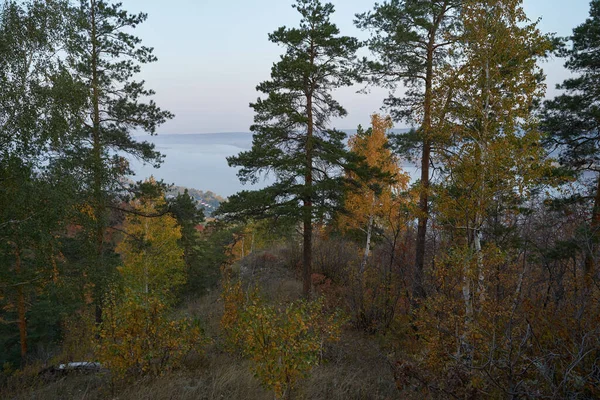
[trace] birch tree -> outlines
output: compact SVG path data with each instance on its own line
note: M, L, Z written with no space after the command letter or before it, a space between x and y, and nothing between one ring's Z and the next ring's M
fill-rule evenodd
M151 217L130 214L126 219L122 229L127 233L123 240L117 245L116 250L121 256L122 264L118 269L124 285L129 291L144 296L154 296L167 304L173 297L173 291L185 284L186 280L184 249L180 244L181 234L181 228L174 217L168 214ZM166 201L160 197L155 198L143 198L135 200L135 208L145 215L157 214Z
M500 206L505 210L505 217L518 216L521 204L528 198L531 189L543 174L546 162L533 112L545 89L537 62L550 48L549 42L527 18L519 0L497 0L475 1L463 1L461 14L462 36L454 49L461 62L446 72L446 80L439 81L446 92L453 91L453 100L445 116L448 146L442 157L447 181L439 190L439 221L447 230L451 246L456 250L453 262L462 262L462 294L464 318L457 352L469 369L475 365L476 350L472 339L473 325L488 299L488 273L496 253L486 251L486 220L492 210Z
M12 358L12 342L20 347L21 362L25 362L29 353L31 310L49 285L58 279L57 259L60 255L58 235L62 232L74 200L70 192L74 183L68 176L59 178L53 164L64 155L60 146L68 140L69 126L78 120L71 111L80 107L79 89L65 70L57 53L64 45L68 5L62 1L46 2L33 0L25 2L5 1L0 4L0 261L3 267L0 271L0 309L8 312L0 317L0 324L6 324L10 339L5 342L6 358ZM18 327L18 339L11 338L13 325ZM0 357L0 363L7 360Z
M390 118L374 114L371 118L371 127L365 131L361 129L349 139L349 148L355 153L364 158L366 165L374 170L380 171L390 178L372 176L368 178L362 178L350 170L347 177L352 181L358 183L358 187L350 187L345 200L345 209L347 213L339 218L342 229L357 229L363 232L365 239L364 250L359 270L360 275L364 272L370 252L374 231L384 229L387 222L385 218L390 213L390 209L400 207L396 200L400 199L399 193L408 189L409 176L401 171L397 157L393 155L388 146L387 134L392 127L392 122Z

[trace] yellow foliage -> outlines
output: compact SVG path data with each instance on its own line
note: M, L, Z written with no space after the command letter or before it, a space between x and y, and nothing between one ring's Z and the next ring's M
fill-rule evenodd
M400 194L407 189L410 178L408 174L404 173L398 165L398 160L387 147L387 131L391 129L393 125L390 117L383 118L377 114L373 114L371 118L371 129L362 133L358 133L350 138L349 145L352 151L365 158L366 165L371 168L378 168L381 172L386 173L395 181L391 183L375 178L371 178L364 180L359 179L355 173L349 173L349 178L359 180L359 187L351 190L346 198L345 205L348 215L340 218L341 229L365 229L373 216L381 226L389 225L388 217L406 201Z
M550 166L541 142L541 133L537 130L533 104L544 96L545 85L539 81L540 69L536 61L550 49L550 43L539 31L536 23L530 24L518 0L464 0L461 17L464 31L462 40L455 45L460 48L461 62L450 68L445 77L436 84L441 92L454 93L456 104L449 113L445 109L439 117L445 119L443 131L447 134L449 146L440 152L447 175L445 185L438 190L438 207L445 224L468 234L480 229L487 214L500 202L505 207L511 207L506 214L519 213L518 206L530 193L531 187L541 180Z
M116 250L121 256L123 263L119 270L125 284L130 290L142 293L148 293L159 296L165 300L172 297L172 290L186 283L184 252L179 242L182 233L175 218L167 214L149 217L131 214L126 217L124 229L128 234L126 238L119 243ZM135 201L134 206L141 213L148 215L155 215L165 201L161 198L142 201Z
M230 347L238 350L253 362L254 373L264 386L274 391L277 398L286 397L295 386L298 380L306 376L312 367L319 363L324 343L339 340L343 321L338 314L326 314L323 301L319 299L311 302L297 301L281 309L265 304L259 296L257 290L244 293L240 283L225 282L223 295L225 310L221 323Z
M123 378L127 376L159 375L178 367L186 355L193 351L201 352L206 341L199 326L189 319L171 320L167 317L168 308L160 299L150 297L142 299L131 292L126 293L123 299L117 300L116 294L112 291L109 301L105 303L104 320L100 328L100 339L97 346L97 356L99 361L119 378Z
M263 249L276 242L281 241L282 237L278 232L274 232L273 227L271 222L264 220L247 222L239 232L234 235L234 242L227 247L232 257L232 262L238 261L255 251Z
M528 369L512 358L514 354L527 351L523 345L529 337L520 331L523 327L522 314L517 312L525 272L518 254L500 250L489 237L497 227L510 226L521 218L522 207L529 198L532 188L543 179L548 165L536 126L533 105L542 97L545 87L540 82L537 61L549 48L549 42L540 33L535 24L529 24L518 0L465 0L461 5L462 38L454 44L457 56L456 63L448 65L442 79L435 82L437 97L453 99L435 118L441 121L440 135L446 134L446 146L439 146L437 156L442 165L443 180L435 188L435 221L444 228L439 238L450 245L446 255L436 260L431 293L427 298L418 318L419 334L429 339L425 344L425 369L433 375L447 377L452 369L460 378L461 393L456 397L467 397L471 390L477 390L483 385L477 371L485 370L491 377L497 373L489 364L503 365L505 375ZM494 392L485 392L489 397L500 397Z
M179 366L183 358L193 350L199 351L205 340L199 327L189 319L174 320L168 319L169 305L173 299L173 290L186 282L186 275L183 250L178 242L181 237L180 229L174 217L166 214L160 216L158 212L164 204L164 198L158 198L137 200L133 204L138 213L128 215L124 225L127 236L117 247L122 259L122 264L118 269L122 278L123 291L114 288L107 295L103 311L103 322L99 329L100 340L97 345L97 355L100 362L118 377L146 375L158 375Z

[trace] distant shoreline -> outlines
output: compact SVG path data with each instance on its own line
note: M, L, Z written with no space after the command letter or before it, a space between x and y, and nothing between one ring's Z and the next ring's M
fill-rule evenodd
M168 136L170 137L175 136L193 136L216 135L252 135L253 133L249 131L226 131L224 132L220 132L188 133L158 133L153 137ZM395 128L390 131L393 133L402 133L407 132L412 128ZM352 129L338 129L347 134L353 134L357 132L356 128ZM132 136L141 138L150 136L146 134L135 134Z

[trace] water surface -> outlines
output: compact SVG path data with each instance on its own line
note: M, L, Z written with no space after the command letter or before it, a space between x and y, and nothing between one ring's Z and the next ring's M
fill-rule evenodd
M132 179L137 180L142 180L152 175L157 179L163 179L165 182L205 191L211 191L221 196L227 197L243 189L251 190L261 188L272 180L263 180L256 185L242 185L236 175L237 169L228 166L226 157L231 156L250 149L252 142L252 133L236 132L234 133L182 134L168 134L153 136L138 136L137 140L146 140L155 144L158 151L165 155L165 160L159 169L155 169L150 165L145 165L137 160L130 160L132 167L136 174ZM415 167L409 166L403 168L415 178L417 172Z

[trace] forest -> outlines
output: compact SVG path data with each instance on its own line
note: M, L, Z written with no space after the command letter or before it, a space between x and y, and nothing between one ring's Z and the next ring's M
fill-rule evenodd
M176 116L153 101L154 91L137 77L145 65L159 60L134 31L148 17L107 0L2 0L0 8L0 399L600 399L600 169L595 163L600 160L600 0L591 0L588 16L566 38L544 32L524 12L522 0L383 0L356 11L354 25L368 34L366 41L344 35L332 21L335 6L320 0L293 0L297 24L278 28L266 38L281 50L267 80L257 83L251 148L227 159L242 183L256 183L269 176L269 185L255 190L250 186L225 200L208 220L190 192L152 178L133 182L130 158L160 167L163 157L140 133L154 136L161 125ZM350 136L331 123L348 114L337 89L354 86L389 90L381 109ZM554 98L547 98L543 62L551 57L562 58L569 73ZM418 180L401 168L407 161L418 166ZM394 126L412 126L400 134Z

